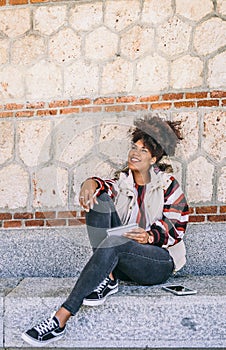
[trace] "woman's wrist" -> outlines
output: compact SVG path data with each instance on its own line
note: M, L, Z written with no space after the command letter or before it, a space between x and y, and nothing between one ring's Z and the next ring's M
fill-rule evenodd
M152 231L150 230L151 231L147 231L148 235L148 242L146 243L150 244L153 244L154 240L154 235Z

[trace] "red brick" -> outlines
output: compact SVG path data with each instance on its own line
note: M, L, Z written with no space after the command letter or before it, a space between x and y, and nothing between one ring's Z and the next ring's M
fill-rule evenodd
M48 110L38 110L37 112L37 116L44 116L53 115L57 115L57 110L50 109Z
M102 108L100 107L94 106L96 107L82 107L82 112L87 113L85 112L90 113L94 113L101 112Z
M89 99L79 99L77 100L73 100L71 103L72 106L85 105L87 105L91 103L91 100Z
M116 100L117 103L129 103L134 102L136 101L136 97L134 96L121 96L123 97L118 97Z
M4 112L0 112L0 118L4 118L13 117L14 116L13 112L6 112L2 111Z
M28 2L28 0L10 0L9 4L12 5L16 5L27 4Z
M14 219L32 219L33 217L33 213L28 213L29 212L25 213L15 213L14 215Z
M204 222L205 220L205 216L201 215L200 216L196 215L190 215L189 218L189 222L195 222L193 223L198 222Z
M36 111L19 111L21 112L16 112L15 116L20 118L21 117L30 117L34 116L35 112Z
M163 100L175 100L182 99L183 97L183 93L170 93L168 94L164 94L162 97Z
M193 93L186 93L185 95L186 99L196 99L207 98L208 94L207 92L197 92Z
M0 213L0 220L8 220L12 219L12 214L8 213Z
M226 215L208 215L207 218L208 221L215 222L225 222L226 220Z
M198 101L197 104L198 107L206 107L219 106L219 100L204 100L202 101Z
M52 108L61 107L65 107L69 106L69 101L67 100L63 100L59 101L54 101L49 103L49 107Z
M26 221L25 222L25 226L29 227L34 226L44 226L44 220L28 220Z
M140 97L140 102L152 102L157 101L159 100L159 96L157 95L152 95L154 96L150 96Z
M221 206L220 209L220 213L226 213L226 206Z
M123 105L116 105L114 106L107 106L103 109L107 112L114 112L118 113L116 112L121 112L125 110L125 106Z
M184 108L182 107L192 108L196 106L196 103L192 101L184 101L180 102L174 102L175 109L176 108Z
M46 226L65 226L66 224L66 220L62 219L53 219L51 220L47 220L46 222Z
M222 100L222 106L225 106L226 104L226 99L224 100Z
M148 110L148 106L149 108L148 104L136 104L132 105L128 105L127 110L130 111L135 111L144 110Z
M22 222L19 220L15 220L10 221L5 221L3 225L5 228L17 228L22 226Z
M6 4L6 0L0 0L0 6L5 6Z
M217 213L217 206L206 206L202 207L196 207L196 213L199 214L206 214L213 213Z
M64 114L79 113L80 112L79 108L67 108L69 109L64 108L66 109L61 109L60 112L60 114Z
M159 103L151 104L151 108L154 109L167 109L171 108L171 103L166 103L162 102L164 103Z
M5 105L5 109L8 110L12 110L23 109L24 107L24 105L23 104L9 103Z
M85 224L85 220L84 218L81 218L77 219L69 219L68 221L68 225L71 226L76 226L83 225Z
M189 214L193 214L195 211L193 207L190 207L189 210Z
M226 91L212 91L210 94L211 97L215 98L219 98L226 97Z
M115 99L113 98L98 98L94 100L94 104L102 104L100 105L107 104L113 104L115 103Z
M31 103L27 103L25 107L28 109L33 109L44 108L45 106L45 102L35 102Z
M86 215L86 211L82 210L80 213L80 217L85 217Z
M51 1L49 0L30 0L31 5L33 3L43 3Z
M52 211L48 211L46 212L36 212L35 214L35 218L42 219L47 218L51 218L51 219L56 217L56 212Z
M66 218L64 219L68 218L72 218L76 217L77 213L76 211L60 211L62 212L58 212L57 217L60 218Z

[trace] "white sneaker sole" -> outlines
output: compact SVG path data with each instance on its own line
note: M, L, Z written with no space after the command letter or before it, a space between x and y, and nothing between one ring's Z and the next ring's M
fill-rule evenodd
M41 342L32 338L24 332L23 334L22 332L21 338L26 342L31 345L38 347L42 347L47 344L52 343L50 342L56 341L60 339L64 336L65 332L56 337L45 341L41 341Z
M85 298L83 301L83 305L88 306L97 306L102 305L105 301L107 297L118 292L118 287L109 292L106 296L102 298L97 300L87 299Z

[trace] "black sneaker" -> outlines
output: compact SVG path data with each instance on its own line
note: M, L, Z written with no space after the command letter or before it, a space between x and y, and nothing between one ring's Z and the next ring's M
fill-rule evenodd
M65 332L65 326L62 328L60 328L58 319L53 315L48 319L45 320L39 324L32 328L22 334L22 339L29 344L34 346L41 347L52 342L61 338L62 338Z
M107 296L111 295L118 292L118 284L117 280L112 280L108 277L104 279L96 289L83 300L83 305L92 306L100 305L104 303Z

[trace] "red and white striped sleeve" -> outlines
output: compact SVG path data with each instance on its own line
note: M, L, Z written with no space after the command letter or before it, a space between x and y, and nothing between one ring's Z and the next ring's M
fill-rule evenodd
M183 238L186 228L188 222L188 218L189 210L187 202L183 192L179 184L173 176L170 178L171 182L168 188L164 192L164 200L163 215L161 220L157 220L156 222L152 224L151 229L154 235L154 244L160 246L168 247L173 245L179 242Z
M108 179L104 180L98 177L92 177L92 179L96 181L98 185L97 190L97 197L104 192L108 194L111 198L114 198L116 194L114 189L114 185L116 181L117 180L112 179Z

